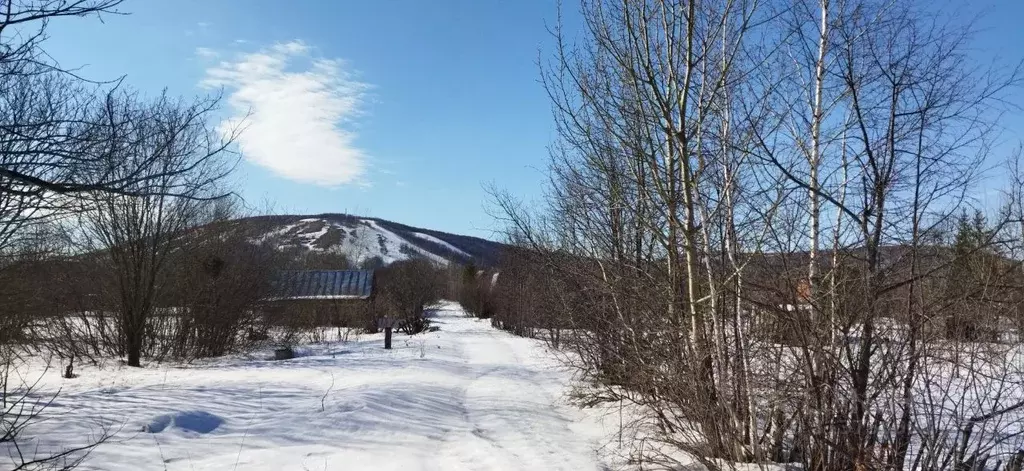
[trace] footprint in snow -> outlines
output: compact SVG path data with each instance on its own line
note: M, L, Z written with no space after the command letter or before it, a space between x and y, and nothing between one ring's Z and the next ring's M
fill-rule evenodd
M201 434L206 434L212 432L224 423L224 419L213 414L203 411L187 411L162 415L155 417L147 424L143 426L142 431L150 433L161 433L169 427L173 427L186 431Z

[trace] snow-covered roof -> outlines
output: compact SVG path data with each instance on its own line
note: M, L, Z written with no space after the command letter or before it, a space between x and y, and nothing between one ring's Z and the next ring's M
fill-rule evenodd
M307 300L314 299L319 300L342 299L366 299L371 296L373 287L373 271L369 270L296 270L279 272L274 284L274 293L268 300Z

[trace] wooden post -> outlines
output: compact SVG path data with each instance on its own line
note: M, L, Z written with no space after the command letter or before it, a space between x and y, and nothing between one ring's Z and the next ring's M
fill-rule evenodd
M383 328L385 333L385 349L392 349L392 332L394 321L390 316L385 316L377 320L378 328Z

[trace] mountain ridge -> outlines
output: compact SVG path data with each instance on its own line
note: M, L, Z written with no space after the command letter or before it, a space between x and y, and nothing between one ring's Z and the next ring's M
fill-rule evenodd
M412 258L427 258L438 264L459 263L490 267L497 264L506 244L477 237L412 226L380 218L359 216L342 213L321 213L305 215L294 214L253 216L236 219L230 222L243 231L250 240L277 243L280 250L291 249L343 254L355 264L360 265L376 257L384 264Z

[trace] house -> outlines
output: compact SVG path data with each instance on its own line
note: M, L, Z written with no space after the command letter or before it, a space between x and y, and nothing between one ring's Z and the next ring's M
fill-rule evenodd
M374 272L370 270L292 270L278 273L273 283L270 296L263 301L263 311L271 323L278 325L312 326L365 327L371 320L372 301L374 296Z

